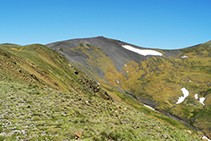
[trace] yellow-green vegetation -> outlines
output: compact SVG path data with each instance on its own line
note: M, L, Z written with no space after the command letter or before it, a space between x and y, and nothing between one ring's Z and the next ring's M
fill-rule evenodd
M81 43L77 48L71 48L71 51L87 56L86 61L89 67L81 67L94 77L105 87L110 89L115 88L116 90L125 91L125 93L131 94L136 97L139 101L149 104L158 110L164 113L168 113L175 116L205 132L207 136L211 137L211 132L210 128L211 122L210 114L211 106L210 102L211 98L210 90L211 84L211 69L210 65L211 61L211 44L207 43L194 47L187 48L179 50L180 54L176 56L167 56L167 51L160 51L165 55L162 57L157 57L155 56L147 57L143 60L139 62L132 60L127 60L123 66L121 71L118 71L115 66L117 65L108 54L108 49L106 51L99 47L88 44L88 47ZM177 104L176 103L183 94L181 90L184 86L189 91L189 95L184 102ZM195 99L194 94L198 94L199 98L205 97L204 106L199 101L199 99ZM135 99L129 102L125 96L121 96L129 104L136 105ZM182 58L182 56L187 56L187 58ZM104 74L103 77L99 74Z
M163 58L157 58L153 57L143 62L140 62L140 67L130 66L135 62L132 62L125 67L124 66L124 70L129 72L127 74L128 78L126 81L122 81L121 84L125 90L135 95L139 98L143 98L154 101L156 108L162 111L169 112L172 114L177 116L187 122L201 129L205 132L210 136L210 127L207 127L207 125L211 125L211 120L208 118L210 113L208 112L210 108L209 99L210 101L210 95L202 94L209 89L211 85L210 80L211 79L210 66L211 57L205 57L208 53L208 51L203 51L200 56L195 55L194 56L192 52L183 54L189 57L187 59ZM183 95L180 89L184 87L190 92L189 97L181 104L176 105L178 98ZM194 95L198 93L200 97L206 97L205 103L206 107L201 104L198 100L195 100ZM143 78L143 70L146 74ZM199 113L195 111L200 111Z
M63 56L57 52L45 46L36 44L35 45L21 46L22 50L13 50L17 46L9 45L0 45L0 79L11 82L15 81L28 84L35 85L35 84L44 88L50 87L64 91L71 91L74 89L80 93L86 91L90 92L90 90L96 94L100 96L106 97L103 90L102 92L95 82L95 81L86 75L74 66Z
M27 85L11 82L0 81L0 96L1 104L0 106L1 110L0 125L1 129L0 134L1 140L73 140L79 138L85 140L164 140L200 140L197 136L186 130L181 130L152 118L147 117L144 113L135 111L124 106L98 97L83 93L79 94L77 91L65 92L50 88L42 88L35 85Z
M36 44L37 45L21 46L22 50L12 49L17 46L9 45L0 45L0 140L4 140L8 141L13 140L73 140L77 139L88 140L164 140L199 140L199 137L194 133L184 128L180 129L169 124L164 123L154 118L149 117L145 114L148 109L144 109L143 111L129 108L127 106L114 102L108 94L96 82L74 66L61 55L57 52L50 49L45 46Z

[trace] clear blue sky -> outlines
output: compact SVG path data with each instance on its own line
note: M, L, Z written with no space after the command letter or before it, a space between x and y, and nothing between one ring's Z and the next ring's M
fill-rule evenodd
M77 38L101 36L120 40L140 46L153 48L172 49L180 48L206 42L211 40L211 0L0 0L0 43L14 43L22 45L37 43L45 44L53 42Z

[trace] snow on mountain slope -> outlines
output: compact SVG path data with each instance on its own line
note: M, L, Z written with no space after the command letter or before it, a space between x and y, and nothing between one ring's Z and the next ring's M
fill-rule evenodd
M144 104L144 106L150 109L155 110L155 109L148 105Z
M199 102L203 105L206 105L202 102L204 102L205 98L203 97L201 98L199 98Z
M196 94L194 95L195 99L198 99L198 94Z
M189 92L186 88L182 88L181 90L184 96L179 97L178 102L175 104L179 104L182 103L189 94Z
M153 50L138 49L133 47L129 45L122 45L122 47L126 49L134 52L144 56L150 55L157 56L162 56L163 54L157 51Z
M118 90L125 94L129 93L136 98L135 100L141 101L141 102L151 106L160 111L169 113L176 116L185 121L189 121L196 127L200 127L210 139L211 135L211 128L206 126L211 124L211 120L204 115L209 115L211 107L209 103L211 92L211 69L210 65L211 59L211 43L206 43L181 49L173 50L163 50L146 48L117 40L100 37L95 37L93 38L87 38L75 39L52 43L47 45L49 47L60 52L68 58L68 60L83 70L102 85L110 89ZM191 93L187 97L181 93L180 88L186 88ZM203 97L207 97L202 106L198 99ZM127 100L127 98L124 94L123 98ZM192 116L194 112L195 116Z
M205 136L203 136L202 139L204 140L211 141L210 139Z

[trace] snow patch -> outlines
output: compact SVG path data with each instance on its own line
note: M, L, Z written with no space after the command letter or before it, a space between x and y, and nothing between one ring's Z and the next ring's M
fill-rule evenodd
M203 103L206 98L204 97L200 98L199 97L199 101L202 105L206 105Z
M211 141L210 139L205 136L203 136L202 139L207 139L205 140Z
M127 65L125 64L123 65L127 67Z
M144 105L144 106L149 108L153 110L156 110L150 106L149 106L145 104Z
M188 81L191 82L191 80Z
M178 102L175 104L179 104L182 103L189 94L189 92L186 88L182 88L181 90L184 96L179 97Z
M119 80L116 80L117 84L121 83L119 81Z
M100 84L96 79L95 81L99 86Z
M195 99L198 99L198 94L196 94L194 95Z
M181 56L181 58L186 59L184 58L188 58L188 56Z
M162 56L163 54L157 51L153 50L138 49L133 47L129 45L122 45L122 47L126 49L134 52L144 56L151 55L158 56Z
M126 71L126 73L129 73L129 71Z

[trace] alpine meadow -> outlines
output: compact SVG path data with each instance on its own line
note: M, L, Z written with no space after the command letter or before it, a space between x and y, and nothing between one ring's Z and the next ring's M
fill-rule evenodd
M57 141L82 140L160 140L199 140L211 137L211 121L210 117L211 109L211 80L211 69L210 65L211 59L211 42L208 42L194 46L176 50L169 50L151 49L137 46L124 42L99 36L99 37L75 39L51 43L46 45L36 44L23 46L19 45L6 43L0 45L0 140L4 141L17 140L53 140Z

